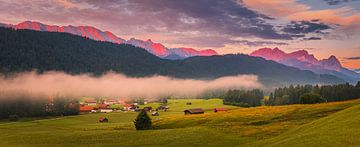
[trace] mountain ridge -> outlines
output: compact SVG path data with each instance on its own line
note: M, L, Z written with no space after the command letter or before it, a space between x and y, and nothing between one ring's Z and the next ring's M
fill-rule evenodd
M309 54L308 51L304 50L300 50L289 53L286 53L278 48L263 48L256 50L249 54L251 56L261 57L266 59L269 60L275 61L282 64L298 68L304 70L309 70L319 74L329 74L337 76L344 79L349 82L354 83L358 80L360 79L360 74L358 74L342 66L338 59L333 55L326 59L322 59L320 60L316 58L315 58L313 54Z
M73 25L63 26L49 25L34 21L25 21L15 25L9 24L0 23L0 26L12 28L17 29L26 29L38 31L57 32L64 32L89 38L94 40L101 41L106 41L114 43L120 44L124 43L134 45L134 46L143 48L149 52L161 58L165 58L171 54L175 54L181 58L178 59L182 59L194 56L207 56L218 55L218 53L212 49L202 50L198 50L191 48L194 51L188 52L189 48L178 48L174 51L166 47L162 44L153 42L149 39L145 41L133 38L126 40L115 35L109 31L102 31L94 27L90 26L71 26Z

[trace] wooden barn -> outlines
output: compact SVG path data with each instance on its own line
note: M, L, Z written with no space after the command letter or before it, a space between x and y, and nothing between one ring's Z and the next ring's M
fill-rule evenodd
M195 114L204 114L204 110L201 108L192 108L194 109L190 109L184 110L184 114L186 115Z
M102 123L106 122L107 123L109 121L108 118L104 117L106 118L99 118L99 122Z
M225 108L214 108L214 112L227 111L227 109Z

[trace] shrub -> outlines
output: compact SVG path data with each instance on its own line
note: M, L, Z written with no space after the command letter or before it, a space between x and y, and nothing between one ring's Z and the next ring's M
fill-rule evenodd
M319 94L313 93L306 93L300 96L300 103L303 104L310 104L319 103L326 102L326 99L322 98Z
M10 120L8 121L18 121L19 120L19 116L15 114L16 115L9 115L8 119Z
M138 115L137 117L134 121L134 123L136 130L148 130L152 128L152 125L151 118L150 118L145 110L141 110Z

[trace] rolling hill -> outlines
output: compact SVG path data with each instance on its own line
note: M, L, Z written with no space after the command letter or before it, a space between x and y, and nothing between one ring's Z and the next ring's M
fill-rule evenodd
M16 122L0 121L0 146L50 146L55 144L58 146L71 146L75 144L79 146L190 146L295 146L338 146L356 146L359 142L359 100L306 105L266 106L251 108L240 108L223 105L220 99L201 100L199 99L183 99L179 100L169 100L168 104L170 108L168 112L159 112L161 116L151 116L155 126L154 130L138 131L134 130L133 121L138 113L130 112L98 113L36 120L29 118ZM204 114L198 115L183 116L183 109L201 107L208 110ZM224 112L214 113L211 108L215 107L225 107L232 110ZM109 118L109 123L99 123L98 120L101 116ZM159 103L151 103L146 106L159 106ZM193 106L185 105L189 101L193 102Z
M334 76L315 74L310 71L306 71L284 65L258 57L253 57L245 55L204 56L191 57L184 60L168 60L159 58L140 48L124 44L116 44L108 42L97 41L66 33L50 32L44 32L28 30L15 30L7 28L0 28L0 73L11 73L35 70L39 72L50 71L62 71L72 74L91 73L99 75L109 71L113 71L135 77L157 75L161 75L180 78L211 79L227 76L242 74L253 74L258 75L260 80L266 84L308 84L321 83L326 84L341 83L345 81Z
M295 144L299 146L317 146L321 145L334 146L355 146L360 144L360 139L357 137L360 136L360 105L356 105L347 109L334 114L324 118L320 119L287 132L283 134L276 137L258 142L256 146L275 146L273 147L282 146L291 146Z

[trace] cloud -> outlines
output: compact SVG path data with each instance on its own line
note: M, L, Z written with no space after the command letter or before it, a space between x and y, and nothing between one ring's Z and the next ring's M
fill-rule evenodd
M296 3L296 1L294 0L243 0L243 3L247 6L252 9L260 12L264 14L276 17L282 17L287 16L290 14L292 14L308 10L309 8L310 7L303 4Z
M31 93L36 93L48 95L66 95L78 97L85 96L105 96L109 97L132 98L140 97L149 98L160 98L164 96L194 97L208 90L223 90L236 88L245 89L261 88L262 84L258 82L257 76L253 75L241 75L224 77L213 80L178 79L162 76L158 76L139 78L131 78L120 74L112 73L108 73L98 77L94 77L85 74L81 75L71 75L60 72L49 72L42 74L37 74L34 72L25 72L27 73L22 73L6 78L0 78L0 91L25 91Z
M344 59L351 60L360 60L360 56L358 57L348 57Z
M191 0L173 1L163 0L152 1L134 0L129 1L125 0L114 1L110 0L97 1L57 0L55 4L49 1L12 1L0 0L2 4L0 7L0 21L11 17L16 24L20 21L31 20L52 24L61 25L90 25L95 26L103 30L110 30L118 35L135 36L153 34L176 35L176 32L193 31L198 31L202 34L223 35L234 37L253 37L265 39L280 39L291 40L292 36L277 31L273 24L266 22L272 18L248 8L241 3L231 0L218 1L198 0L195 1Z
M307 38L304 38L304 40L321 40L323 38L319 37L311 37Z
M357 0L322 0L324 1L329 5L338 5L344 3L352 2L359 1Z
M317 33L321 34L323 33L322 31L328 30L332 28L330 26L323 23L306 21L292 21L292 22L282 29L282 31L287 33L294 34L300 34Z
M255 41L243 40L239 40L241 41L237 41L237 43L244 44L248 46L260 46L275 45L287 45L289 44L284 42L280 42L264 41Z

